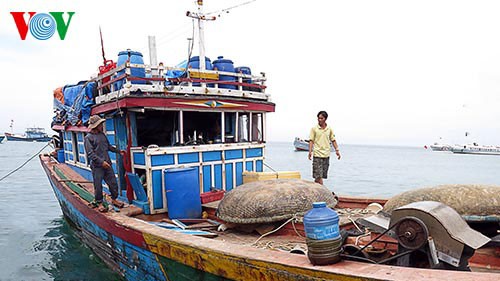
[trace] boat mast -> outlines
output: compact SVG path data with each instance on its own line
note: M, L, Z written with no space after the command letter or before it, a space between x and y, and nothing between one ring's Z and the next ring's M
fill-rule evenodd
M197 2L198 9L197 13L187 11L186 15L188 16L197 19L198 24L199 58L199 64L200 72L204 72L206 70L205 59L204 35L204 21L207 20L216 20L216 16L208 17L203 13L203 0L197 0L196 4Z

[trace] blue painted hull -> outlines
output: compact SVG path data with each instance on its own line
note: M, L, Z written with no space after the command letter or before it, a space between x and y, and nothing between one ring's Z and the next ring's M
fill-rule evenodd
M47 175L52 188L61 207L63 214L75 230L77 236L109 267L127 280L156 281L167 280L185 281L198 280L202 281L229 280L183 264L152 252L148 243L145 239L145 234L138 230L121 224L110 216L99 212L92 208L60 180L54 176L52 167L42 160L42 165Z
M71 223L80 239L88 246L92 249L94 253L98 256L112 269L121 275L127 280L144 280L148 281L163 280L167 280L163 274L157 262L154 254L142 248L136 246L118 237L113 235L102 228L92 220L88 218L73 205L57 187L56 183L49 177L49 181L58 200L64 215Z

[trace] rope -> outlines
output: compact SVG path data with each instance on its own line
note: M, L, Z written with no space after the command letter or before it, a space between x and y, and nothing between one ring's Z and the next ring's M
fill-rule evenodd
M251 244L252 245L254 245L264 237L275 232L279 230L291 221L296 220L298 219L296 215L293 216L293 217L288 220L280 226L277 228L260 236L256 241Z
M268 167L268 168L274 172L278 172L275 170L267 164L264 162L263 161L264 166Z
M46 145L35 154L32 156L20 166L7 174L1 178L0 177L0 181L4 180L6 178L16 172L22 168L29 162L38 155L47 147L51 144L50 140Z

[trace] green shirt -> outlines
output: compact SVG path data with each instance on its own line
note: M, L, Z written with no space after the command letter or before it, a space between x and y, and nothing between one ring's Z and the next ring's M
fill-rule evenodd
M323 129L318 125L311 129L309 139L314 142L313 156L316 157L326 158L330 156L331 146L331 142L335 141L335 136L333 131L328 125Z

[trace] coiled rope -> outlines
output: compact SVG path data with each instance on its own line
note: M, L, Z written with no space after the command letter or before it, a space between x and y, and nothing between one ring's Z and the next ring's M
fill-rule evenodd
M0 177L0 181L1 181L13 174L22 168L34 158L39 155L42 151L52 143L50 140L49 142L36 153L27 160L21 165L7 174L1 178Z

